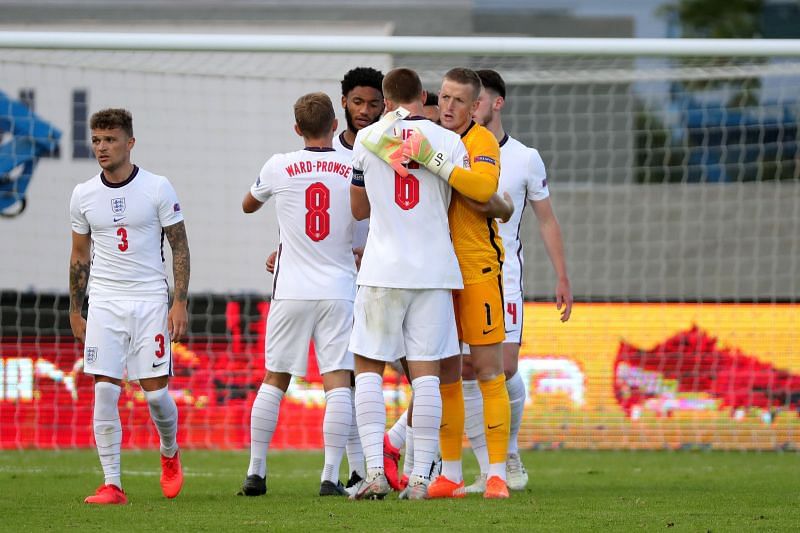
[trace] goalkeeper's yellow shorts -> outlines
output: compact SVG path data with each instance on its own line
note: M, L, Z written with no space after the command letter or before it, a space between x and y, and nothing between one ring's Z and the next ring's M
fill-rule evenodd
M505 338L503 292L502 283L502 275L498 275L495 279L489 279L473 284L466 285L463 289L453 290L453 297L459 340L470 345L489 345L503 342Z

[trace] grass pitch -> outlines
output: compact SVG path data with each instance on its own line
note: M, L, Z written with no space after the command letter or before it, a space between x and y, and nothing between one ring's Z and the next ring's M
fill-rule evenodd
M245 475L248 458L246 452L184 451L183 460L186 479L182 494L174 500L163 499L158 482L159 464L157 452L123 451L123 483L131 504L124 506L88 506L81 501L103 481L95 450L57 452L25 451L0 452L0 531L58 531L70 529L113 531L238 531L261 530L302 531L343 530L376 532L409 530L494 531L656 530L685 531L798 531L800 527L800 453L682 452L593 452L571 451L527 452L522 455L531 477L527 491L514 493L507 501L486 501L474 495L462 500L400 501L393 494L383 501L352 502L342 498L317 496L322 453L274 452L269 455L268 495L255 498L234 496ZM465 450L467 482L471 481L477 470L469 452Z

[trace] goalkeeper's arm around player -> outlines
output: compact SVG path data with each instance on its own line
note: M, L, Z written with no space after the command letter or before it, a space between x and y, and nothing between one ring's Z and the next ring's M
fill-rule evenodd
M483 160L479 157L471 157L473 168L464 168L458 167L450 161L444 153L436 150L420 130L416 130L403 144L402 148L404 156L423 165L430 171L448 182L453 188L466 197L481 203L487 203L496 192L499 180L499 168L497 164L499 160L499 148L494 158L486 156L491 162Z

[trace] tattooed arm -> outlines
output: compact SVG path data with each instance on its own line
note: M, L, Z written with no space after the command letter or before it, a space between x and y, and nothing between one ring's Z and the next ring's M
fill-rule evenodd
M70 294L69 320L74 337L84 343L86 327L86 321L81 314L87 289L90 269L90 255L91 239L90 234L82 234L72 231L72 248L70 260L69 288Z
M179 341L186 331L188 324L187 302L188 298L188 286L190 274L190 258L189 247L184 222L182 221L164 228L167 237L172 250L174 279L175 283L173 303L168 316L168 323L169 333L172 341Z

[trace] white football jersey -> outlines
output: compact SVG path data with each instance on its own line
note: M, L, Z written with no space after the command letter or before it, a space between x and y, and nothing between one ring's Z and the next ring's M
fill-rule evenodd
M250 191L254 198L264 203L274 195L280 235L273 284L273 299L318 300L339 299L353 301L355 294L355 281L356 271L352 248L353 219L350 207L349 190L352 171L350 156L330 148L306 148L302 150L272 156L265 164Z
M499 224L499 230L506 253L503 268L504 297L508 301L521 297L523 292L522 268L524 263L523 248L519 235L522 216L528 200L537 201L549 197L549 192L544 164L537 150L528 147L507 135L500 142L501 166L498 193L509 192L514 201L514 213L508 222Z
M365 186L371 207L370 228L358 278L358 284L376 287L415 289L441 288L452 289L463 287L461 274L450 236L447 214L451 196L450 185L424 168L414 168L406 178L401 178L388 164L365 148L361 142L374 128L386 127L379 123L360 130L357 135L353 158L354 174L353 184ZM433 145L446 154L453 163L464 167L468 162L468 155L459 135L443 128L422 117L410 117L394 124L394 135L404 138L409 136L415 127L420 129Z
M365 246L369 228L369 218L358 221L354 221L353 238L353 248L362 248ZM343 132L333 138L333 148L347 154L352 160L353 146L347 143L344 137L344 132Z
M102 172L74 188L70 204L71 227L76 233L92 235L92 258L89 282L89 301L127 300L168 302L168 287L163 255L163 228L183 221L183 215L174 189L168 180L135 166L129 179L117 184L108 182Z

